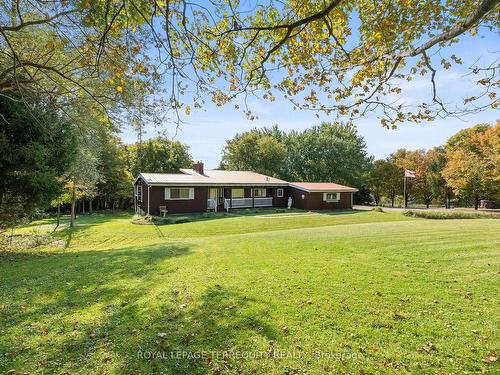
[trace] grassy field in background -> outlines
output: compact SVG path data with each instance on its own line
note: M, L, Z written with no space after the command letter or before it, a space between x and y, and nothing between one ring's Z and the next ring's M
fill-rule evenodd
M52 233L53 223L49 218L19 229L17 233L48 233L67 244L67 248L46 248L0 253L0 374L12 370L31 373L112 374L181 374L230 373L311 374L337 372L350 373L452 373L499 372L499 364L494 359L499 350L500 221L493 219L455 220L431 220L408 217L399 212L305 213L297 212L277 214L271 210L258 214L219 216L182 224L159 226L130 224L131 214L99 214L79 218L77 227L71 231L65 227Z

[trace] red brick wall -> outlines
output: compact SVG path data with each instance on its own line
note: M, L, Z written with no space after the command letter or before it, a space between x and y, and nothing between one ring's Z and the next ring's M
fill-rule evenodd
M323 192L314 192L309 194L307 197L307 203L308 209L312 210L333 209L345 209L352 208L351 203L351 193L340 193L340 198L338 202L327 202L323 200Z
M289 187L283 187L283 197L279 197L277 196L277 192L278 188L273 188L269 190L273 190L270 193L268 190L268 196L272 196L273 198L273 206L276 207L287 207L287 203L289 195L288 188Z
M150 189L151 194L150 203L150 215L159 215L159 206L165 206L169 213L179 213L202 212L207 211L208 187L194 187L194 199L178 200L165 200L165 187L161 186L152 186Z
M311 210L334 209L348 209L352 208L351 201L351 197L352 193L346 192L340 194L340 200L337 202L327 202L323 200L323 192L313 192L309 193L295 188L289 188L293 203L292 202L292 207L303 209ZM301 195L304 195L304 199L302 199Z
M292 207L295 208L304 209L308 209L307 205L308 197L308 193L304 191L294 188L290 187L288 188L289 194L292 198ZM304 199L301 198L302 195L304 195Z

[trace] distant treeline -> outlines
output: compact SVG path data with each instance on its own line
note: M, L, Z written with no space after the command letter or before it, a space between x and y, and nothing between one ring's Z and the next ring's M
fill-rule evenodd
M15 100L16 93L0 97L0 227L5 227L44 209L60 212L71 211L73 219L77 213L91 212L96 209L127 209L133 207L133 181L139 172L174 173L181 168L189 168L193 161L187 145L161 137L126 145L121 142L117 129L104 117L83 104L68 115L54 109L49 100L23 93L23 100ZM500 182L500 122L494 126L485 124L459 131L445 145L428 150L397 150L384 160L374 160L368 155L365 142L352 123L326 123L300 131L284 132L277 127L254 129L237 135L228 141L222 152L221 169L236 170L250 170L292 181L331 181L360 188L355 198L358 203L399 204L403 201L403 169L409 169L417 172L417 177L408 179L407 200L413 204L439 204L478 205L480 198L498 200Z
M355 196L355 202L393 205L404 205L403 182L404 169L415 171L416 177L407 179L406 199L411 204L420 204L428 207L432 204L443 205L478 206L480 199L499 200L500 178L500 121L494 126L483 124L460 131L450 138L446 144L429 150L413 150L399 149L385 159L375 160L367 156L366 145L362 137L357 134L356 127L349 123L324 124L301 131L282 132L277 126L270 128L256 129L240 134L228 141L223 152L221 168L228 169L248 169L282 178L291 181L330 181L357 187L360 191Z

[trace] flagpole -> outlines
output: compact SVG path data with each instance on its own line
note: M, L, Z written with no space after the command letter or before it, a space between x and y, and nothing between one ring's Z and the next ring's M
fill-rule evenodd
M404 174L404 197L403 195L404 203L404 208L407 208L406 190L406 171Z

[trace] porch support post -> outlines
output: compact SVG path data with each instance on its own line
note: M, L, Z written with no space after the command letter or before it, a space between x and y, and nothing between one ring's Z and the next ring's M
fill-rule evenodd
M252 207L255 208L254 199L255 198L254 195L254 189L252 186L251 190L252 202Z
M133 198L134 202L134 213L136 214L138 213L137 204L137 187L138 186L134 185L134 194Z
M150 213L150 187L148 184L148 197L147 212L148 217Z

